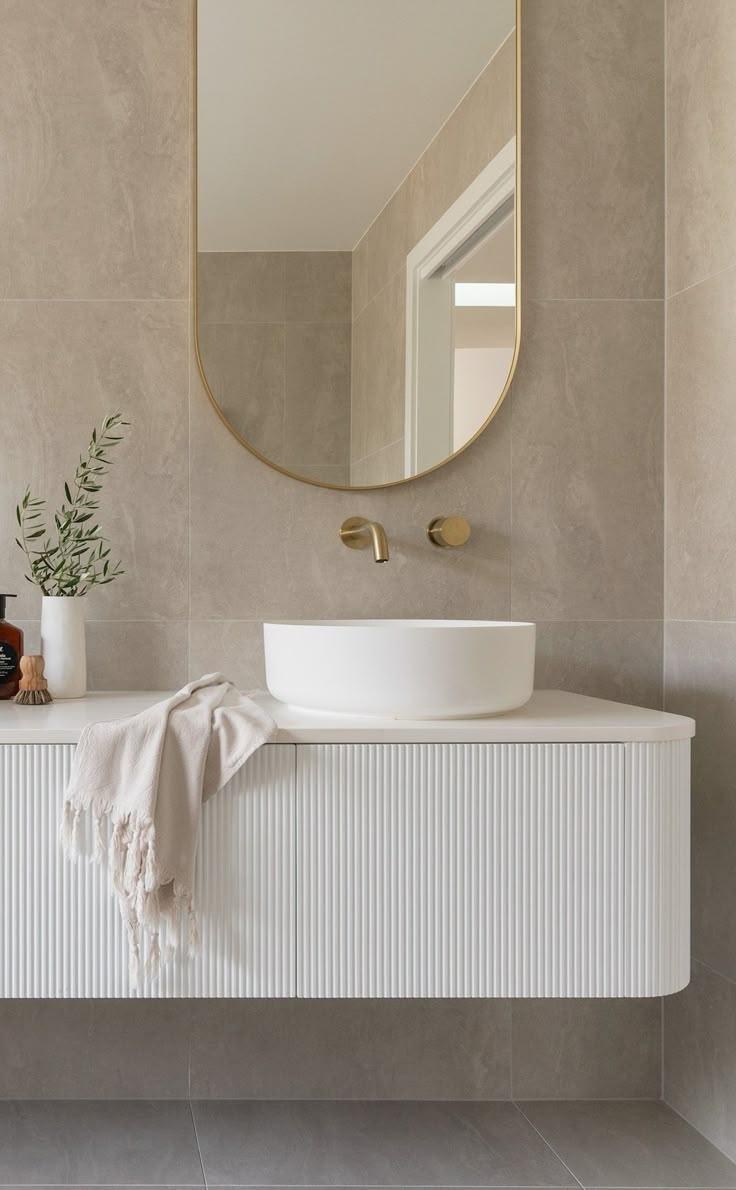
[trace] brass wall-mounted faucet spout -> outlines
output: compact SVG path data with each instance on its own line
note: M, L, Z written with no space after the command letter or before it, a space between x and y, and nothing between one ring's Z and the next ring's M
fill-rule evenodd
M383 526L378 522L371 521L361 517L350 517L344 521L340 529L340 537L344 545L352 549L365 549L372 545L375 563L386 563L389 559L389 551L387 538Z

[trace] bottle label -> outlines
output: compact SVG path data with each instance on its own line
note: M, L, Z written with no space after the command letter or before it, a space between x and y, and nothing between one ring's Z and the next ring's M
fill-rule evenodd
M7 642L0 641L0 684L11 678L15 673L18 666L19 660L17 651Z

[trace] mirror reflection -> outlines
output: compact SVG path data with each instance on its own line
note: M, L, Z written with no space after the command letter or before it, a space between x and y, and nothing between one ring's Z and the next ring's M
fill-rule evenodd
M516 91L515 0L198 0L197 91L197 339L201 366L210 395L232 431L267 461L305 480L344 488L395 483L436 467L468 444L486 424L504 396L515 357L517 336Z

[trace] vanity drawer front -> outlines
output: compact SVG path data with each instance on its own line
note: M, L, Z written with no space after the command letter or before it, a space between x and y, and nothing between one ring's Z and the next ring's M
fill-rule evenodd
M625 992L625 745L615 744L438 744L304 745L297 748L297 947L298 995L309 997L616 996Z
M196 875L195 900L202 944L196 957L187 961L183 950L162 968L161 980L143 980L139 991L131 989L127 963L127 942L117 902L111 891L107 869L83 859L74 864L64 857L58 842L62 801L74 752L74 745L0 745L0 997L177 997L182 996L287 997L296 995L294 871L294 746L286 744L263 747L204 809Z

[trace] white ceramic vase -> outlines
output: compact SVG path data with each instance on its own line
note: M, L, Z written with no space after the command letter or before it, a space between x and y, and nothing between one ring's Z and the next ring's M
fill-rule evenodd
M71 699L83 697L86 693L86 656L84 612L85 598L79 597L44 596L42 600L41 625L41 649L44 659L44 675L48 683L49 691L54 699Z

